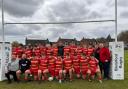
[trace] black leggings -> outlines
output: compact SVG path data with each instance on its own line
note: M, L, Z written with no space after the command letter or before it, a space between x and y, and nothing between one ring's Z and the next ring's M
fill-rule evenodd
M103 64L104 76L104 78L109 78L110 65L110 62L106 62L104 63Z
M5 74L6 78L7 76L8 81L11 81L10 76L11 74L13 77L14 81L17 81L16 71L10 71L6 73Z

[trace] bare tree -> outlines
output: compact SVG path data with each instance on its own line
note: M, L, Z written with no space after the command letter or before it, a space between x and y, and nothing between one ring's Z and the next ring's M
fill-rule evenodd
M120 41L122 41L126 44L128 44L128 30L124 31L123 30L120 34L119 32L118 39Z

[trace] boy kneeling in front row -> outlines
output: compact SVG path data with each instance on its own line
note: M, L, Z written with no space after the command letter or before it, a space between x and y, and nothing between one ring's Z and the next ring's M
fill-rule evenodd
M73 68L72 61L69 55L70 54L66 54L66 56L63 60L64 64L64 68L63 72L64 76L64 80L66 78L66 74L69 74L70 81L74 80L73 79Z
M91 72L90 78L94 79L95 75L97 75L98 79L99 82L102 83L102 77L100 69L98 63L98 61L92 54L89 58L89 68Z

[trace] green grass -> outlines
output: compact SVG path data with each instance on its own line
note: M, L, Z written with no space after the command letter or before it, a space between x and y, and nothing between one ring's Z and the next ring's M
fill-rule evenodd
M6 81L2 82L0 82L0 89L128 89L128 64L127 66L128 62L128 51L125 51L125 80L109 80L103 81L103 83L101 84L95 80L96 81L90 82L83 80L75 80L72 82L65 82L61 84L60 85L57 81L51 82L43 82L40 84L37 83L39 82L27 82L29 83L22 82L18 84L17 83L7 84L6 85Z

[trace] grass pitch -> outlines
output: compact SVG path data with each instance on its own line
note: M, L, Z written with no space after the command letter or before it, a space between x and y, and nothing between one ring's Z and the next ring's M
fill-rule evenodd
M96 80L92 82L89 82L85 80L82 80L76 79L72 82L65 82L61 84L58 83L58 81L47 82L43 82L40 84L37 83L39 82L33 81L29 82L25 83L27 82L16 83L15 82L11 84L7 84L6 81L0 82L0 89L128 89L128 51L125 51L125 65L124 63L125 67L125 80L104 80L102 84L101 84Z

